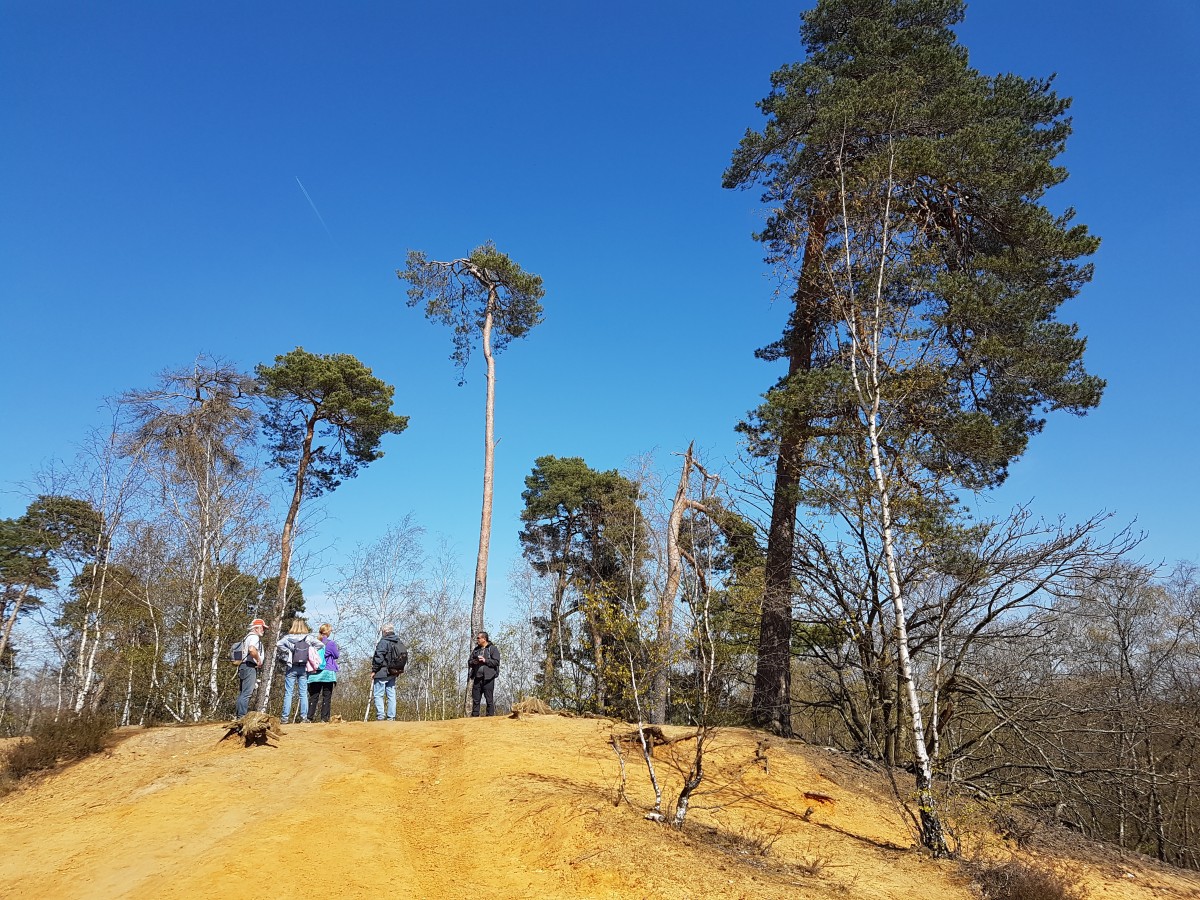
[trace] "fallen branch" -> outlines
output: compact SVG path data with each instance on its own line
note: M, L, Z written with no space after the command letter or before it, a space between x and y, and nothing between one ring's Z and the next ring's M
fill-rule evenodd
M695 739L699 736L698 732L669 739L658 725L648 725L634 730L619 739L626 743L640 743L644 742L651 747L664 746Z

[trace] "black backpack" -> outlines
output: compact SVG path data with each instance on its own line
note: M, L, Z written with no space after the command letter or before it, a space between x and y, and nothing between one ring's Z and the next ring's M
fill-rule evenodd
M407 650L402 643L398 641L387 641L387 647L385 653L385 665L388 670L389 675L394 676L403 673L408 661L408 654Z

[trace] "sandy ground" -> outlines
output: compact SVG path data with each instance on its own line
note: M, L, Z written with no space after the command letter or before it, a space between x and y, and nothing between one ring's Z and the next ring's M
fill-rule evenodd
M606 721L538 716L425 723L343 723L290 726L276 747L245 748L216 725L128 732L109 754L92 758L0 800L0 898L158 898L307 896L301 886L308 877L312 896L352 898L628 898L911 898L942 900L974 896L957 866L916 852L901 812L882 787L844 757L794 743L772 742L761 759L757 734L736 729L719 732L708 758L709 776L681 833L642 818L654 800L640 756L627 756L627 800L615 806L620 772L609 738L630 728ZM1068 864L1097 900L1200 897L1200 879L1128 860L1117 862L1069 860ZM680 779L671 759L691 755L690 741L659 749L658 770L668 798L677 795Z

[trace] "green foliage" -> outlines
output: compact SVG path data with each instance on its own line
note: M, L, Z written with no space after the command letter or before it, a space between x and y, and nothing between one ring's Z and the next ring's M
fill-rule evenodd
M51 563L51 557L80 562L96 553L102 526L102 516L87 501L65 496L43 495L30 503L24 515L16 519L0 520L0 577L5 585L27 585L36 589L44 589L52 586L58 576L56 568Z
M43 590L53 586L57 578L57 571L49 559L50 548L39 532L21 519L0 519L0 578L6 592L24 587L34 590Z
M391 413L394 388L373 375L371 370L350 354L312 354L299 347L285 355L277 356L273 366L260 365L255 368L267 408L262 425L269 441L273 464L284 469L290 479L295 480L307 447L315 435L325 441L312 448L305 463L304 489L307 496L316 496L336 488L343 479L354 477L361 467L384 456L379 447L384 434L399 434L407 428L408 418Z
M452 359L463 372L487 316L492 316L492 346L495 352L502 351L511 340L523 337L542 320L541 300L545 294L541 277L527 272L489 241L476 249L467 257L446 262L431 261L423 251L409 250L406 260L406 269L397 271L397 276L410 284L408 306L423 304L425 313L430 320L451 328L453 337Z
M67 496L42 495L29 505L24 516L18 521L36 536L41 545L50 553L61 558L81 561L95 555L103 526L102 516L88 501Z
M55 625L77 631L84 626L86 618L94 607L102 606L105 614L105 625L115 630L141 625L148 629L152 628L145 600L146 586L142 579L125 566L109 563L102 567L96 563L90 563L70 582L70 598L64 604ZM127 631L124 636L129 640Z
M283 621L287 622L296 617L301 616L305 612L306 604L301 584L289 576L287 592L287 604L284 611ZM264 616L271 609L277 586L276 578L265 578L260 582L261 596L261 602L253 609L248 618Z
M743 578L756 571L760 572L764 562L763 549L759 546L754 524L716 496L704 497L705 514L685 513L680 531L680 547L694 559L706 561L708 568L724 576Z
M1084 342L1074 325L1056 321L1057 310L1090 280L1093 270L1085 260L1099 244L1072 214L1053 215L1042 203L1046 191L1066 178L1066 170L1054 164L1069 135L1068 102L1054 94L1049 80L978 74L951 30L964 16L959 0L823 0L803 18L806 61L783 67L772 75L772 91L759 105L768 120L761 132L748 131L725 174L726 187L760 185L773 211L760 235L770 261L787 264L816 228L820 277L797 290L795 312L782 338L759 352L765 359L792 358L792 370L770 393L746 429L757 451L772 454L787 423L806 422L809 437L846 433L848 367L835 298L869 294L876 269L861 263L886 252L884 337L905 364L882 372L882 387L890 427L922 438L907 449L921 465L974 489L998 484L1052 409L1080 414L1097 405L1105 382L1084 370ZM886 224L888 245L881 245L879 228Z
M605 511L636 496L636 488L615 470L602 472L591 469L580 457L563 458L544 456L538 458L532 471L525 479L526 490L522 494L525 505L520 517L525 526L520 535L524 555L541 575L557 572L563 563L571 570L584 566L597 550L590 543L603 535Z
M18 615L26 613L42 603L36 592L52 589L60 578L56 561L82 562L103 551L101 536L103 521L101 514L87 501L65 496L42 495L29 504L24 515L15 519L0 520L0 633L11 615L10 609L19 603ZM9 665L12 661L6 640L1 648Z
M645 580L640 568L647 552L646 526L638 505L638 487L616 471L594 471L582 459L542 456L525 480L523 527L520 537L525 557L539 574L555 577L560 597L568 598L561 618L577 615L583 620L578 630L564 629L567 636L577 635L581 640L572 646L558 645L557 623L543 622L548 651L555 659L560 655L590 669L597 684L596 697L607 696L608 707L619 706L628 681L628 658L608 651L637 632L632 620L645 610ZM547 699L557 699L561 686L542 685Z

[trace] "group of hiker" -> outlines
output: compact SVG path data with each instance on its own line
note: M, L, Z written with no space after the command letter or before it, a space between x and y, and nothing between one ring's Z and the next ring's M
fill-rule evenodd
M296 722L329 721L333 689L337 681L340 648L332 636L332 625L323 623L314 636L303 618L293 618L290 629L276 644L276 657L284 668L284 694L281 721L286 724L291 720L293 694L297 697ZM396 721L396 680L408 663L408 652L391 624L384 624L371 660L372 698L377 720ZM257 618L251 622L247 636L231 648L231 659L238 663L239 693L236 706L237 719L246 716L258 681L258 671L268 662L262 640L267 625L263 619ZM486 706L486 716L494 715L494 682L499 672L500 654L486 632L477 633L468 661L469 676L472 686L472 716L481 716L481 703Z

